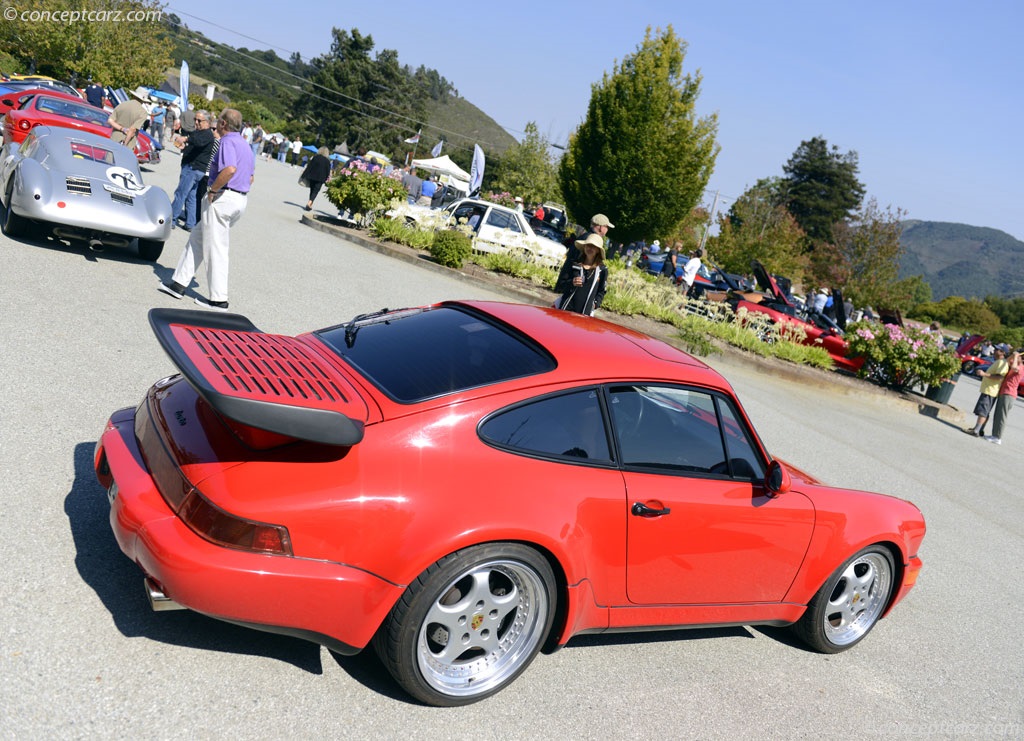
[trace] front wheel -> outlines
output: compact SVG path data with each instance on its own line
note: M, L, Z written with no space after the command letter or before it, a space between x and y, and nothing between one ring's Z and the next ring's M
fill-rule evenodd
M962 372L969 375L973 374L977 366L977 364L973 361L965 361L962 365Z
M138 251L139 257L143 260L151 262L157 261L162 253L164 246L164 242L153 240L140 239L138 241Z
M891 553L883 546L873 545L857 553L836 570L815 595L801 619L791 627L795 633L811 647L822 653L836 653L849 649L865 637L875 625L888 605L894 589L894 567Z
M553 621L556 600L553 571L544 557L524 545L499 543L471 547L450 555L430 566L407 590L386 619L374 640L374 646L385 667L408 693L424 703L437 706L458 706L473 703L501 690L525 670L543 644Z

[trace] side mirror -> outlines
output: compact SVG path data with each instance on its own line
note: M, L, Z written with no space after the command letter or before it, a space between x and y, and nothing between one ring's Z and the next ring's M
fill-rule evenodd
M789 491L791 487L791 479L789 474L785 467L777 460L773 460L770 464L768 470L765 480L765 486L769 496L774 497L778 496Z

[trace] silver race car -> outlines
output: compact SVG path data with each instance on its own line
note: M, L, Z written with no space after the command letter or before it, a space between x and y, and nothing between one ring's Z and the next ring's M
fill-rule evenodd
M0 229L6 235L14 237L49 228L57 238L85 242L94 250L102 250L104 246L128 247L136 238L139 257L149 261L157 260L171 231L171 203L164 189L144 184L135 155L127 148L106 138L83 131L37 125L20 145L6 145L0 155L0 194L4 207Z

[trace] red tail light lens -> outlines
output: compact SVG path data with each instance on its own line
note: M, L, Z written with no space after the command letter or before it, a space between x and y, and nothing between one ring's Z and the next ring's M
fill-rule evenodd
M293 553L287 528L282 526L263 523L235 516L218 507L205 498L199 491L193 488L188 494L184 503L177 515L201 537L216 544L241 550L272 554L292 556Z
M32 125L27 119L22 119L18 121L18 126L21 130L26 131L30 130Z

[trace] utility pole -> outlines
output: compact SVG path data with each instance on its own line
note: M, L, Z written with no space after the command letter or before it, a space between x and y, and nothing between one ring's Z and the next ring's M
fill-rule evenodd
M709 220L708 224L705 228L699 247L702 251L704 249L711 226L713 223L716 210L719 199L720 191L716 190L711 211L709 216Z

